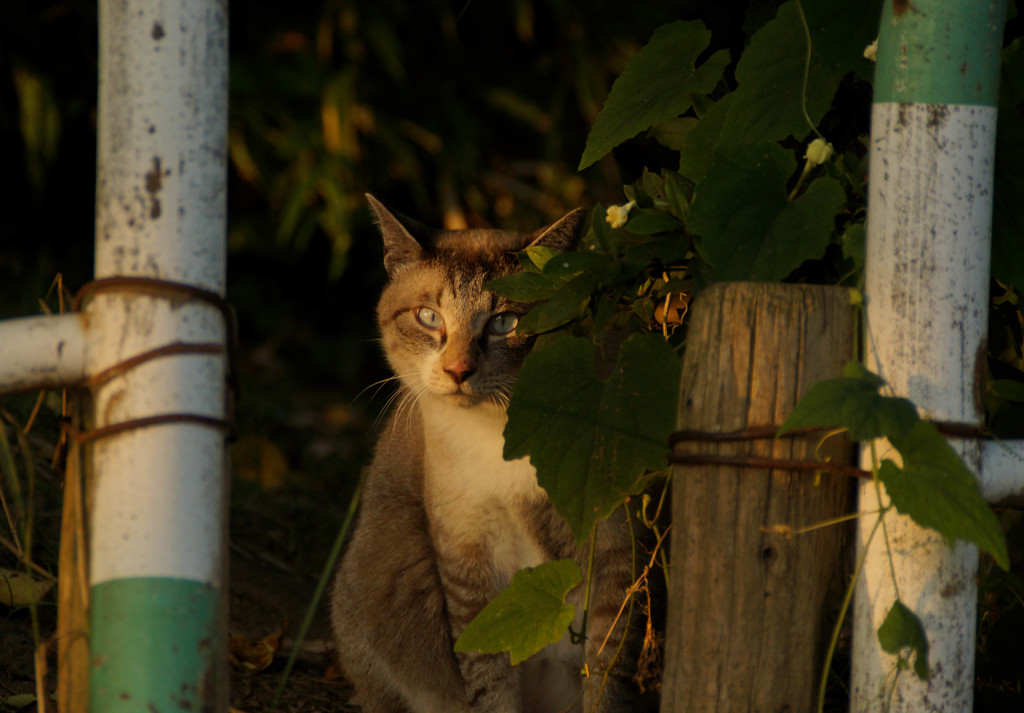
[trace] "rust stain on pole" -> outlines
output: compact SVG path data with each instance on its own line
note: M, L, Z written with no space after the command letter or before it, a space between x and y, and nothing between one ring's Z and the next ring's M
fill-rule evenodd
M145 187L146 191L152 196L152 204L150 210L150 218L155 219L159 218L161 214L161 208L160 201L157 195L160 191L162 186L162 181L161 162L159 156L153 156L153 169L145 175L146 182Z

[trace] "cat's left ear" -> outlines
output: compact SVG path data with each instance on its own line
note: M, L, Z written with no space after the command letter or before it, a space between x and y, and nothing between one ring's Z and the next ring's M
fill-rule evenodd
M586 212L583 208L578 208L570 212L554 223L536 232L526 247L542 246L551 248L560 251L566 251L574 249L580 240Z

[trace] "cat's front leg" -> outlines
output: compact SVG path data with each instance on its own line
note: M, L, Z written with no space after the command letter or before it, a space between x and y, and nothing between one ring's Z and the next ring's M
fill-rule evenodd
M584 682L583 713L619 713L633 710L637 695L636 686L631 679L642 637L638 607L634 607L633 616L629 616L629 605L623 606L633 581L633 566L631 554L631 537L624 523L616 514L598 526L590 607L586 632L585 655L588 674Z
M521 709L521 673L519 667L510 666L508 653L490 654L468 652L458 654L460 667L466 684L466 694L471 710L489 713L518 713Z
M489 713L519 713L521 709L520 668L511 666L508 652L489 654L474 652L462 652L457 654L459 666L465 685L465 696L471 710ZM440 552L441 574L448 610L453 642L457 640L466 627L487 604L496 593L491 569L486 561L467 556L464 548L458 556L449 558Z

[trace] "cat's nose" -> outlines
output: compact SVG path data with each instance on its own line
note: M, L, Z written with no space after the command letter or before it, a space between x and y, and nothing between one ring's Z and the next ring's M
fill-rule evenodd
M469 361L456 361L450 362L443 367L444 372L448 374L456 385L461 385L475 373L476 369Z

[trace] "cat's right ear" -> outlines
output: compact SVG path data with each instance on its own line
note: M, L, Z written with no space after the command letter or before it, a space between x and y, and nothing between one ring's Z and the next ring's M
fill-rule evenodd
M581 237L581 231L585 221L586 213L584 209L578 208L570 212L554 223L538 231L531 236L527 247L544 246L560 251L567 251L575 249Z
M378 226L382 235L384 247L384 265L388 274L392 275L397 268L403 264L421 259L424 253L424 247L416 236L429 232L427 228L418 222L399 213L393 213L372 195L367 193L366 198L375 215Z

